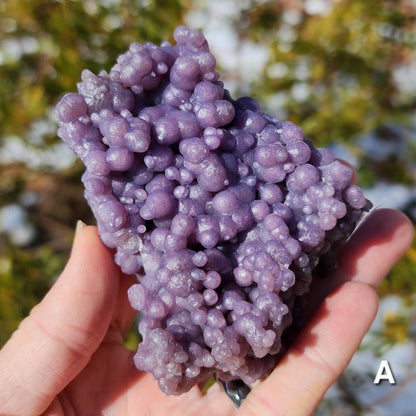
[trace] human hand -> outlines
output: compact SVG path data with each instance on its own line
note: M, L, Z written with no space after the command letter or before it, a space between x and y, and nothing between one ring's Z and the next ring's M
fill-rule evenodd
M166 396L159 389L151 375L137 370L133 362L134 353L124 347L123 340L136 314L128 303L127 289L136 279L122 274L113 262L112 253L103 246L94 227L85 227L77 232L72 253L65 270L41 303L34 308L0 352L0 415L83 415L92 416L101 414L122 416L135 415L211 415L220 416L241 415L311 415L327 390L347 365L374 319L378 306L375 290L389 270L411 244L414 230L409 220L398 211L383 209L371 213L342 250L338 269L323 284L312 287L310 303L317 311L270 376L255 386L238 410L217 384L213 385L204 396L197 386L181 396Z

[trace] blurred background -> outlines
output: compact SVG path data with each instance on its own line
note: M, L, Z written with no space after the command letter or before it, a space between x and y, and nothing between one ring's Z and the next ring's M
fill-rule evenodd
M83 166L57 137L57 123L52 109L64 92L75 91L82 69L87 68L96 73L103 69L109 70L118 56L134 41L160 43L167 39L173 43L172 33L177 24L185 24L203 31L217 60L218 68L226 87L234 97L249 95L257 99L265 111L283 121L287 119L302 126L305 133L318 146L325 146L354 165L359 173L359 183L376 206L400 208L416 223L416 0L215 0L207 1L165 0L0 0L0 347L5 342L21 320L44 295L62 269L68 257L77 218L93 225L94 220L84 199L80 178ZM380 310L373 327L349 366L324 398L316 415L414 415L414 394L416 388L416 242L399 262L380 288ZM372 383L381 359L388 359L396 380L395 386L383 381L378 387ZM131 334L130 347L136 342Z

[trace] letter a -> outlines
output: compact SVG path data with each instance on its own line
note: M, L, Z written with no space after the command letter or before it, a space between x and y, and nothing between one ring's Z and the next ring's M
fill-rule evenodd
M379 384L381 380L388 380L390 384L395 384L396 382L395 380L389 364L387 360L382 360L380 363L376 376L374 380L374 384Z

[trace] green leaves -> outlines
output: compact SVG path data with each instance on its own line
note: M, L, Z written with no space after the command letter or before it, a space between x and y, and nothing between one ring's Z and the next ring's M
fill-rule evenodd
M307 136L321 145L336 141L352 142L357 134L370 130L389 120L411 114L414 98L405 97L395 79L395 70L414 58L414 20L416 16L416 9L409 6L404 10L405 2L395 2L395 7L388 1L341 0L324 15L309 14L305 8L296 8L297 19L285 19L281 9L271 7L270 2L266 2L269 23L272 19L275 23L266 33L263 26L264 12L259 6L258 18L251 17L255 24L248 31L261 42L270 45L272 58L265 69L265 78L260 80L255 87L258 97L268 100L277 93L285 95L286 99L282 109L287 113L287 117L302 125ZM273 76L273 65L284 64L287 69L283 75ZM303 84L304 92L300 99L296 94L296 88ZM274 19L269 18L275 12ZM256 15L256 8L251 12Z
M46 246L31 250L24 250L9 243L8 247L2 247L0 259L0 345L4 344L23 318L28 315L33 306L41 299L48 290L51 284L63 267L65 260L63 256L54 252Z
M103 69L108 70L115 62L117 56L126 49L131 42L136 41L141 42L150 41L158 43L172 36L173 29L179 23L187 7L185 3L179 0L144 2L129 0L109 2L89 1L67 1L17 0L12 2L4 2L0 9L0 16L2 36L0 68L0 137L6 134L17 134L23 137L26 130L34 120L44 117L49 107L54 105L59 97L66 91L74 90L79 79L82 69L87 68L96 73Z
M61 170L40 164L35 159L61 142L57 137L57 127L53 114L53 108L64 93L76 90L76 83L80 81L81 72L85 67L96 73L103 69L108 70L113 66L118 55L126 50L132 41L158 43L172 37L173 30L182 20L183 15L189 6L186 1L176 0L137 1L131 0L100 1L96 0L81 1L73 0L13 0L0 3L0 147L7 145L7 151L0 149L0 210L8 203L20 203L28 213L28 217L36 231L35 237L28 247L18 247L10 243L6 235L0 235L0 346L4 343L19 322L42 297L62 269L69 252L74 228L77 218L93 224L92 216L83 197L83 188L80 178L82 169L79 162L69 169ZM1 161L7 155L13 154L17 148L26 153L16 160ZM28 165L18 162L21 159L35 162ZM29 198L34 200L28 205L24 202ZM13 147L11 142L22 144ZM60 156L56 147L56 159Z

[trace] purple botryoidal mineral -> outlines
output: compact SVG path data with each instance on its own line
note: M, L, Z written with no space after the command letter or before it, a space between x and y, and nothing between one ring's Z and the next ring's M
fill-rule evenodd
M136 274L138 283L129 288L128 294L132 307L142 312L139 328L142 338L134 362L139 369L152 373L164 393L179 394L214 375L223 380L241 379L248 384L266 377L273 368L282 345L282 333L292 322L291 310L294 298L307 292L318 261L330 258L351 233L360 216L371 207L359 187L351 184L352 170L335 159L329 150L316 148L304 138L301 128L288 121L282 122L262 112L252 98L232 99L215 72L216 62L202 33L182 26L174 31L176 46L164 41L161 45L133 43L109 72L102 71L97 75L84 69L77 93L66 94L55 107L60 126L59 135L85 164L85 196L97 220L98 230L105 245L116 250L115 260L125 274Z

